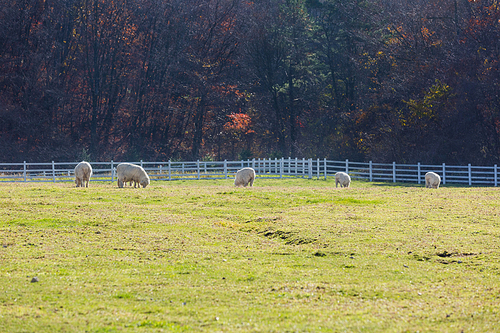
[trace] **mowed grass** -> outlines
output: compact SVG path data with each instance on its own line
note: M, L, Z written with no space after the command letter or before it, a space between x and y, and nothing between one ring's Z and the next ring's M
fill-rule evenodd
M296 179L272 180L257 179L253 188L235 188L230 180L153 182L147 189L117 188L116 183L92 182L90 188L75 188L73 183L0 183L0 332L463 332L495 332L500 328L500 188L441 187L437 191L414 185L355 182L347 189L335 188L334 181Z

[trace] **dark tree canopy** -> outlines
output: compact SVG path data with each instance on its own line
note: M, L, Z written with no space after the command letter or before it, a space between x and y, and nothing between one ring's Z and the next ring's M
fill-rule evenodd
M499 162L500 150L499 46L500 30L500 8L495 0L445 0L433 1L345 0L138 0L116 1L94 0L0 0L0 143L2 147L2 162L17 161L78 160L84 155L94 160L111 159L229 159L259 157L320 157L378 161L493 164Z

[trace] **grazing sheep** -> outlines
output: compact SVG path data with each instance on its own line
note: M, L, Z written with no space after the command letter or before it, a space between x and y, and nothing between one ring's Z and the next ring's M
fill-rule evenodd
M137 185L138 184L144 188L150 184L150 180L145 170L140 166L128 163L121 163L116 167L117 175L118 187L122 188L126 182L130 182L130 186L134 181L134 189Z
M425 175L425 187L427 188L431 188L435 189L439 188L439 187L441 180L440 176L437 174L433 172L427 172Z
M74 170L76 187L89 187L89 182L92 175L92 168L90 164L88 162L82 161L76 166Z
M249 185L252 187L256 176L255 171L253 168L246 167L248 168L244 168L237 171L234 182L235 186L242 186L247 187L245 186Z
M337 172L335 175L335 180L336 186L337 188L339 183L341 187L349 187L350 185L351 180L350 176L346 173L342 172Z

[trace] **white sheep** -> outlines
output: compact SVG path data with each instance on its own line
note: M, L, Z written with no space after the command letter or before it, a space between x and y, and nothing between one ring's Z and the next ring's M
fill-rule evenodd
M121 163L116 167L117 175L118 187L122 188L126 182L134 182L134 189L137 185L138 184L144 188L150 184L150 180L145 170L140 166L128 163Z
M90 164L88 162L82 161L76 166L74 170L76 187L89 187L89 182L92 175L92 168Z
M425 187L427 188L431 188L435 189L439 188L439 187L441 180L440 176L437 174L433 172L427 172L425 175Z
M242 186L247 187L245 186L250 185L252 187L256 176L255 171L253 168L247 167L248 168L244 168L237 171L234 182L235 186Z
M337 172L335 175L335 180L336 186L337 188L339 183L341 187L349 187L350 185L351 179L349 175L347 173L343 172Z

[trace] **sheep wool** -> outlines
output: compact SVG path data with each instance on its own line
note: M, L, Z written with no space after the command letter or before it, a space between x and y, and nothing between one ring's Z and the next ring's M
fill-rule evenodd
M425 175L425 187L428 188L438 189L441 181L441 179L439 175L433 172L427 172Z
M117 175L118 187L121 188L124 186L125 182L134 182L134 189L137 185L138 184L144 188L150 184L150 179L145 170L140 166L129 163L121 163L116 167Z
M90 164L88 162L82 161L76 166L74 170L76 187L89 187L89 182L92 175L92 168Z
M252 168L247 167L249 168L245 168L238 170L236 174L234 183L236 187L242 186L246 187L248 184L251 188L256 177L255 170Z
M340 183L341 188L342 187L349 187L350 185L351 180L350 176L346 173L342 172L337 172L335 175L335 183L337 188Z

